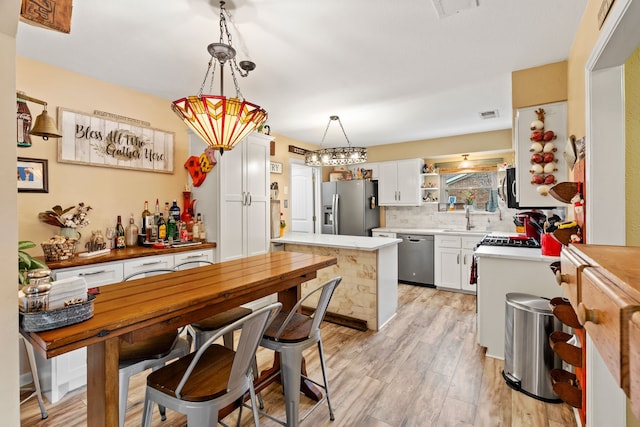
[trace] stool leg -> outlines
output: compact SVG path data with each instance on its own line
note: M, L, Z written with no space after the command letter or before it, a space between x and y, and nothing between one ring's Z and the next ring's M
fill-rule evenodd
M259 376L257 362L257 358L254 356L252 364L253 375L254 379L254 383L258 380ZM260 391L258 394L257 392L257 397L259 405L259 409L262 410L264 409L264 402Z
M28 360L30 367L32 377L36 391L36 395L41 412L41 418L44 419L48 418L48 414L46 410L42 396L35 358L32 345L22 338L24 343L25 350L27 354Z
M326 367L323 349L322 340L320 339L317 344L320 358L321 368L323 376L325 389L326 398L329 410L330 416L330 420L334 422L335 418L331 404L330 399L330 394L329 390L328 377L326 371Z
M282 349L281 353L281 372L284 389L285 406L286 410L287 427L297 427L299 424L299 409L301 378L301 373L302 353L296 349Z

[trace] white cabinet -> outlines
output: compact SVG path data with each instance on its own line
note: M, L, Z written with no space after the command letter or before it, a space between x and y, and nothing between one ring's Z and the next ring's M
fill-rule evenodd
M384 206L420 206L422 202L421 187L421 171L423 164L423 159L410 159L406 160L383 162L378 163L378 189L379 205Z
M269 161L271 136L254 133L218 158L217 166L207 176L201 187L193 187L193 197L197 200L196 211L203 213L209 238L217 243L218 262L269 252L270 243L270 232ZM190 134L190 151L192 155L200 155L205 146L196 136Z
M396 233L392 232L378 231L372 231L372 237L379 237L396 238Z
M158 269L171 269L174 265L174 255L158 255L132 259L123 262L124 274L125 278L135 273ZM138 276L137 278L144 277L142 276Z
M475 236L451 235L435 235L435 272L434 277L435 285L439 288L445 288L455 290L459 290L476 293L476 289L475 285L470 285L470 272L473 254L475 247L482 238Z

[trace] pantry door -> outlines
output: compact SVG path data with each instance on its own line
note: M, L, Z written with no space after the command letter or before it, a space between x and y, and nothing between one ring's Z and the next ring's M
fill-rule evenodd
M316 168L310 167L302 163L293 162L290 164L291 178L291 202L290 217L291 227L290 231L295 232L314 233L315 225L314 221L315 201L316 200L315 181Z

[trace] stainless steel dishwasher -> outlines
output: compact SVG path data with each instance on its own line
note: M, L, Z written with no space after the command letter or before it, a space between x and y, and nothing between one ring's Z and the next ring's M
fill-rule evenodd
M434 235L397 234L397 238L402 240L398 247L398 281L425 286L434 287Z

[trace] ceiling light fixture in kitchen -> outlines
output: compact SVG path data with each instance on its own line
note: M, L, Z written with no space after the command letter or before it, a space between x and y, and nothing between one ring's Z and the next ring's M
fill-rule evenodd
M308 151L305 156L305 163L310 166L336 166L349 165L363 163L367 161L367 149L363 147L352 147L338 115L331 115L321 142L321 149L313 151ZM338 121L347 142L348 147L322 148L327 132L332 121Z
M472 161L468 160L468 158L469 154L463 154L462 157L463 157L463 161L460 163L459 168L462 169L468 169L473 167L474 165Z
M242 77L246 77L256 66L254 62L246 60L236 63L236 51L232 46L231 35L228 30L225 15L229 15L224 7L225 1L220 1L220 35L219 42L209 44L207 49L211 56L205 76L197 96L188 96L177 100L172 103L172 110L198 135L211 147L219 150L221 154L226 150L230 150L239 142L265 122L267 118L267 112L259 106L243 99L236 77L236 72ZM228 62L237 95L231 98L225 97L223 89L224 67ZM213 85L216 64L220 64L220 95L204 95L203 90L211 71L210 93Z

